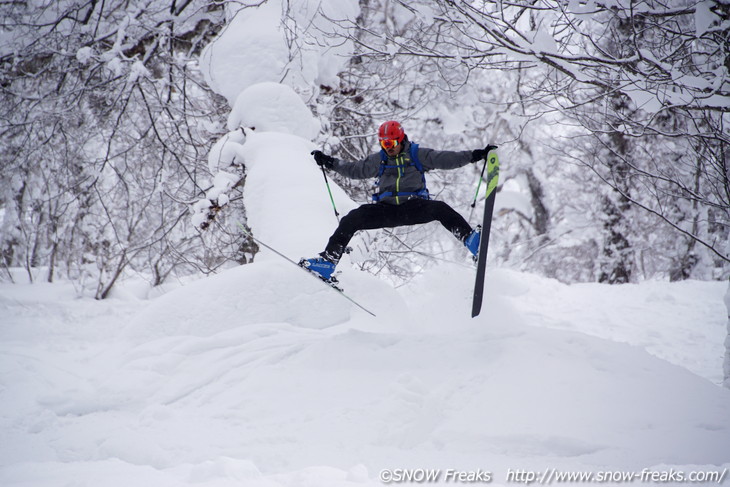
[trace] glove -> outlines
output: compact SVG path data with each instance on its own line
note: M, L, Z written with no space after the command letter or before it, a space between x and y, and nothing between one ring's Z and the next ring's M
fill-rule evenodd
M491 145L487 145L485 149L479 149L472 151L472 158L471 162L476 162L480 160L485 159L489 151L499 148L495 145Z
M315 150L310 153L314 158L316 163L321 167L328 169L333 169L335 159L332 157L323 153L323 151Z

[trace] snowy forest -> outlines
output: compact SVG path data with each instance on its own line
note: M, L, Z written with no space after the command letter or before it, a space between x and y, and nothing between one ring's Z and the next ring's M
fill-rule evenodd
M25 268L33 279L69 278L98 298L104 298L124 274L144 274L154 286L174 276L212 272L232 264L252 261L257 250L233 224L247 216L240 194L246 180L245 164L232 160L226 171L226 191L214 190L219 169L209 162L214 143L245 127L245 116L232 122L228 115L243 84L270 81L290 85L315 113L321 125L313 140L328 153L354 161L375 150L377 125L388 118L402 121L410 138L434 149L464 150L499 144L503 167L492 246L493 260L499 266L531 271L566 282L628 283L654 278L718 280L730 276L730 200L728 132L730 6L724 1L640 1L482 2L366 0L342 2L204 1L40 1L2 2L2 116L0 235L5 280L11 267ZM450 236L412 228L373 235L361 268L402 284L439 257ZM278 10L276 32L252 26L229 66L211 69L211 41L247 11ZM431 192L466 214L480 169L430 175ZM368 201L372 182L337 181L358 201ZM254 59L261 68L237 74L235 63ZM226 76L239 76L237 89Z

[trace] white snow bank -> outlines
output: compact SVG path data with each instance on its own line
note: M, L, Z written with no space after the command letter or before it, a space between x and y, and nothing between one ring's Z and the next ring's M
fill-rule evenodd
M120 370L136 369L152 403L205 406L215 396L216 408L221 408L246 431L246 439L238 439L266 472L286 457L289 470L319 464L343 466L363 462L370 470L396 465L422 464L445 468L465 468L486 463L507 470L519 458L531 464L606 466L637 469L661 463L722 463L730 444L729 393L679 368L653 358L640 349L578 334L524 326L525 316L507 303L520 289L519 275L493 275L482 320L471 320L458 313L467 300L442 299L463 294L471 270L450 265L404 291L415 303L413 315L394 318L386 313L377 320L365 319L338 330L301 332L282 325L233 330L204 339L162 340L138 348ZM239 392L226 387L230 383L245 385ZM302 451L298 445L308 445L312 451ZM173 370L180 379L167 377ZM251 404L242 398L256 398Z
M253 85L242 91L238 96L228 119L228 129L232 131L240 127L252 127L259 131L279 132L296 135L308 140L313 140L319 132L320 128L319 121L313 117L312 113L293 89L283 84L272 82L265 82Z
M351 295L376 308L378 319L363 314L334 292L290 264L268 260L200 280L150 302L69 300L65 293L47 294L51 286L0 287L0 303L4 311L0 333L0 484L10 486L53 486L74 481L100 487L122 485L243 485L259 487L376 485L380 468L449 468L494 471L494 485L505 484L508 469L623 470L691 465L722 470L730 448L730 392L638 348L571 331L551 329L565 311L555 303L574 303L573 325L590 323L603 300L613 300L612 286L557 287L534 276L490 269L484 311L478 320L468 319L472 268L446 264L401 289L401 299L386 284L350 269L341 278ZM621 297L627 332L645 327L650 311L707 291L700 282L662 287L660 300L646 301L645 296L658 293L653 283L638 286ZM686 307L684 315L667 315L655 330L658 347L690 348L699 357L707 348L697 341L670 343L680 320L703 315L704 309ZM128 326L132 308L143 308Z
M512 305L519 308L525 317L533 316L539 325L564 330L575 331L615 341L638 346L667 361L683 366L718 385L722 384L722 357L724 353L723 341L728 334L723 319L726 311L723 304L724 283L708 281L687 281L672 283L661 281L650 281L639 284L608 286L592 283L568 285L553 279L497 269L491 272L491 277L499 276L502 282L511 282L509 293L503 292ZM545 320L544 309L551 309L550 317ZM696 354L697 346L703 347L704 353Z
M350 302L311 275L278 257L274 259L239 267L196 281L157 299L135 317L125 334L130 340L141 342L167 337L191 336L206 337L258 323L285 323L304 328L326 328L349 321L363 312L351 306ZM376 312L381 309L386 314L389 307L405 308L401 298L386 284L369 275L346 268L348 290L356 294Z
M329 327L349 319L349 309L335 294L286 262L272 262L243 266L197 281L158 299L137 316L127 333L136 340L145 340L168 336L210 336L219 332L256 323L274 323L285 322L308 328Z

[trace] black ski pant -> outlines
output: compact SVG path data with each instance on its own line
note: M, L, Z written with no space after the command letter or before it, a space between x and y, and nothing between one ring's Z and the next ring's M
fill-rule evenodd
M341 219L339 226L329 240L325 250L323 256L337 263L344 252L350 240L357 231L362 230L374 229L422 224L434 221L438 221L457 238L463 242L472 231L471 227L461 215L443 201L420 199L409 200L399 205L384 203L367 204L354 209Z

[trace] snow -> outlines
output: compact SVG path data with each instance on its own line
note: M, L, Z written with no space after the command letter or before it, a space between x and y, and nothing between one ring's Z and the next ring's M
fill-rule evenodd
M730 390L721 387L727 312L722 302L727 283L690 281L677 283L655 281L622 286L594 284L568 285L534 275L489 266L482 315L469 319L474 270L464 253L455 254L401 288L357 270L357 255L345 256L338 269L346 292L378 315L372 318L308 274L263 247L252 263L189 282L149 290L136 279L121 282L105 302L79 297L71 283L22 283L22 273L14 269L16 284L0 283L0 486L173 486L320 487L379 486L382 469L425 468L491 472L494 486L513 483L508 473L516 469L574 471L726 471L730 466ZM248 225L257 237L294 260L320 252L337 224L321 172L310 156L318 123L298 94L335 72L331 65L346 46L302 46L299 59L324 59L323 64L284 75L290 59L279 21L283 2L270 1L230 12L231 24L205 53L208 82L233 106L227 133L212 148L208 162L213 176L206 197L225 205L230 189L245 166L244 200ZM357 2L299 2L290 15L298 22L323 11L338 19L353 18ZM358 205L330 180L336 206L341 215ZM194 204L193 219L200 218L207 202Z
M208 155L208 169L214 174L219 171L224 171L232 166L239 165L243 163L242 147L246 139L246 127L239 130L233 130L215 142Z
M726 312L721 304L725 285L717 282L651 282L628 286L568 285L529 274L490 267L482 316L469 319L473 269L460 253L400 289L354 268L346 257L340 265L346 291L379 315L374 319L295 266L264 248L254 262L179 286L148 300L134 281L103 302L78 297L70 284L0 284L0 433L0 483L5 486L114 485L311 486L380 485L379 472L387 468L481 469L493 472L495 485L503 485L511 468L556 468L569 471L726 468L730 449L730 391L720 387ZM320 251L336 223L320 171L311 158L312 141L285 132L237 131L226 136L227 143L246 166L245 201L249 226L257 237L295 259ZM336 204L343 213L356 205L331 182Z
M541 53L556 54L561 53L554 38L544 25L541 25L539 29L535 33L533 41L533 45L536 51Z
M499 197L495 202L494 210L496 215L503 211L509 211L514 210L519 212L528 218L532 218L533 214L533 208L529 200L528 192L524 190L528 184L525 177L518 177L506 181L501 187L499 191Z
M319 132L320 126L318 120L313 117L311 112L293 89L283 84L271 82L265 82L253 85L242 91L238 96L228 119L228 128L231 132L239 127L255 127L256 130L281 132L297 135L308 140L313 140Z
M221 34L204 49L201 58L201 67L207 83L217 92L226 97L232 107L240 92L247 87L263 81L279 81L286 66L286 46L280 31L280 6L275 2L263 2L259 7L246 7L231 15L232 19ZM248 69L249 66L256 66L256 69Z
M694 19L695 17L696 36L699 37L708 31L713 23L719 19L711 9L714 3L709 1L701 1L696 4Z
M256 132L251 133L243 147L243 155L246 161L247 175L244 197L248 218L248 225L259 239L297 260L301 257L310 257L324 250L326 240L335 228L337 222L321 172L310 154L316 147L313 143L294 135L274 132ZM331 183L330 187L338 211L344 214L357 206L338 186ZM263 248L259 259L279 258Z
M349 256L340 263L340 279L348 293L377 314L374 319L294 265L263 247L254 262L168 289L156 297L140 289L138 280L120 286L106 302L79 298L70 284L0 284L0 483L4 486L115 485L284 487L289 486L377 486L383 469L420 468L492 473L494 485L506 485L513 469L577 471L722 471L730 466L730 391L721 387L722 341L725 334L724 282L648 282L627 286L568 285L534 275L490 267L482 315L469 319L474 270L463 253L453 256L399 289L354 267ZM239 129L226 135L211 155L211 167L220 170L234 164L246 165L245 202L249 226L257 237L295 260L321 251L336 222L320 171L309 155L315 144L297 134ZM343 214L357 205L330 181L337 207ZM252 123L266 122L271 115L264 111ZM228 184L223 176L214 187Z
M221 34L206 47L201 57L201 67L207 83L233 106L239 94L248 87L264 82L286 83L298 92L307 92L314 85L324 84L338 85L337 74L347 61L353 48L352 43L332 36L333 25L328 19L336 21L340 33L354 22L360 11L357 0L340 0L336 1L306 0L291 2L280 0L271 0L264 2L233 2L227 4L229 23ZM282 12L288 12L288 23L282 25Z
M92 58L94 54L92 47L82 47L77 51L76 58L81 64L87 64Z
M462 134L465 130L466 124L462 114L453 112L447 107L443 107L440 113L442 120L444 133L450 135Z
M681 283L649 282L632 286L566 285L534 275L490 268L483 315L473 321L468 317L473 270L463 264L445 263L398 290L371 276L347 267L341 278L348 291L379 315L373 319L283 259L269 259L191 282L154 299L139 299L131 291L101 302L78 297L70 284L0 284L0 432L0 483L5 486L115 485L314 486L382 485L377 478L382 468L483 469L494 473L494 485L505 485L509 469L582 471L613 470L720 470L730 465L730 392L719 385L726 314L722 306L724 283L691 281Z
M277 83L266 82L253 85L240 94L229 117L228 126L230 132L216 142L209 154L208 165L213 177L205 198L194 203L191 208L193 224L198 226L206 220L211 200L223 207L229 200L227 192L241 179L234 167L245 166L247 181L244 197L246 204L256 208L248 223L259 227L268 221L275 221L280 225L285 225L298 235L329 228L331 221L327 220L324 226L313 224L311 215L320 212L330 205L321 176L312 165L311 151L316 147L310 142L319 132L320 124L299 97L290 87ZM336 204L341 209L352 209L355 205L340 188L335 187L332 194ZM302 207L301 199L306 202L303 208L309 208L310 199L317 202L309 214L296 211L281 211L287 201L294 207ZM303 247L314 253L321 243ZM273 178L277 183L275 187L266 182ZM290 250L289 245L282 241L283 249ZM266 233L263 229L258 236L265 238ZM258 205L261 198L268 203ZM312 188L320 188L316 194ZM302 248L295 246L291 250Z

